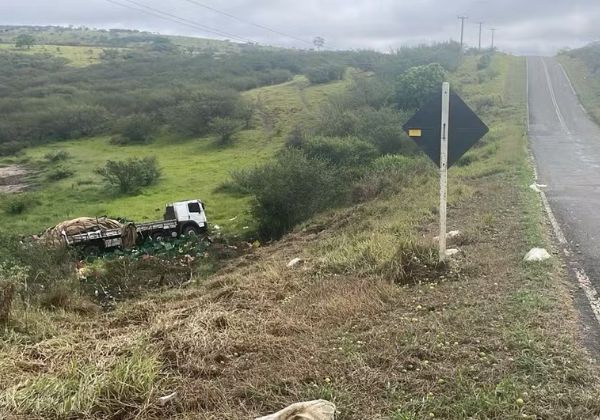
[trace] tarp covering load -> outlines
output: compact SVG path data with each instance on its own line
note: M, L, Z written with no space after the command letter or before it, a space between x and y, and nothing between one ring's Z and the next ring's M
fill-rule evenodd
M104 217L99 218L85 217L82 217L62 222L55 226L46 230L41 236L42 240L50 244L60 245L65 243L65 235L70 236L102 230L117 229L123 230L124 227L130 225L124 225L118 221Z

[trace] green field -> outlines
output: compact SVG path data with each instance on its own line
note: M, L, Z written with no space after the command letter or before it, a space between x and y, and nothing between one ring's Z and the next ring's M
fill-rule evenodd
M286 135L294 124L316 109L326 96L343 90L349 80L320 85L310 86L304 77L298 76L292 81L279 85L260 88L246 92L245 96L258 104L252 129L242 131L236 135L234 143L227 147L217 147L212 137L180 140L165 135L150 145L118 146L110 144L110 137L103 137L74 140L28 149L20 160L32 170L33 205L22 214L10 215L5 212L0 213L0 224L8 230L23 233L35 233L62 220L83 216L102 216L121 217L133 220L153 220L162 217L165 203L184 199L199 198L205 202L210 223L220 225L228 232L243 232L251 227L247 212L249 203L247 198L216 192L216 188L229 178L231 171L255 166L270 157L282 146ZM115 160L156 155L162 170L162 178L156 185L146 188L137 196L120 196L108 191L94 171L108 160ZM74 176L55 182L46 181L46 175L54 166L44 160L46 153L64 149L71 157L59 165L74 170Z
M104 48L86 46L42 45L35 45L29 48L17 48L12 44L0 43L0 52L4 51L16 53L35 54L49 54L53 56L66 59L69 65L79 67L83 67L100 62L100 56Z

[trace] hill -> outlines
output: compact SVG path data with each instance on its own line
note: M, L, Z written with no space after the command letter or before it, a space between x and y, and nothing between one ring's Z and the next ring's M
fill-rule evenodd
M108 256L83 265L62 250L50 250L3 233L0 239L0 275L4 314L0 351L0 411L9 416L56 418L253 418L299 400L323 398L336 402L340 419L491 418L591 418L600 414L600 375L579 340L577 315L558 261L527 266L521 258L532 246L551 246L539 199L528 187L533 177L526 149L524 59L500 54L460 56L454 44L402 50L388 56L367 53L256 55L240 53L227 58L205 57L202 62L168 55L180 67L171 72L157 51L73 70L62 66L42 75L30 70L56 101L59 90L73 86L86 92L72 97L87 106L113 84L135 97L136 112L156 88L166 95L177 89L167 81L176 76L188 90L206 90L204 74L212 74L211 84L239 88L227 98L254 103L250 128L241 129L231 144L215 145L216 132L177 136L165 119L152 142L139 145L112 145L107 142L118 133L70 133L66 138L41 138L5 161L25 165L37 172L29 181L37 187L23 197L44 203L18 215L5 211L1 223L28 229L19 219L39 224L71 209L102 210L99 206L152 218L146 199L164 199L162 188L193 193L187 178L212 186L204 191L213 198L207 210L224 220L246 204L247 216L266 239L285 235L267 246L231 240L245 226L232 224L231 235L204 251L184 256L191 248L175 248L171 254ZM399 129L422 95L410 96L415 86L438 85L439 78L447 79L491 128L489 135L450 170L450 228L463 231L452 243L461 252L447 264L437 262L435 240L438 182L433 165L418 154ZM92 166L115 156L135 156L154 152L164 168L163 180L130 197L113 196L99 185L72 182L92 176ZM284 83L246 83L291 61L301 64ZM53 156L67 156L60 165L75 168L71 179L49 182L46 177L57 167ZM347 68L343 80L325 80L340 64ZM176 391L175 399L163 406L157 399ZM25 96L26 109L38 102L34 95ZM228 168L247 168L229 176ZM240 75L230 70L248 65ZM135 83L126 76L135 69ZM92 200L103 203L84 208ZM129 109L123 101L118 112Z

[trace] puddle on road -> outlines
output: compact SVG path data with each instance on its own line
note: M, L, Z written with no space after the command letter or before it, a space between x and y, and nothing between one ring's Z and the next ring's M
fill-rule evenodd
M23 167L16 165L10 165L5 167L0 167L0 193L11 193L20 192L25 190L27 186L24 181L27 171Z

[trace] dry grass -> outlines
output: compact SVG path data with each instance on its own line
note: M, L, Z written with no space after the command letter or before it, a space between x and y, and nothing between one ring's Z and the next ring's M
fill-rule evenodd
M74 417L133 418L245 419L277 410L294 401L323 398L336 402L342 419L508 418L594 418L600 415L600 372L581 345L571 291L557 262L527 267L521 258L531 245L547 241L537 196L528 189L524 139L511 127L498 125L491 143L498 142L497 151L486 156L484 147L477 151L475 162L453 170L449 226L466 232L455 244L462 254L441 271L432 263L436 191L434 180L416 179L395 195L324 215L275 244L238 258L199 287L157 294L121 305L112 313L80 315L40 311L1 334L0 389L8 390L0 397L0 409L9 415L50 418ZM177 398L161 408L155 398L177 390ZM294 257L303 257L304 263L289 269L285 264Z

